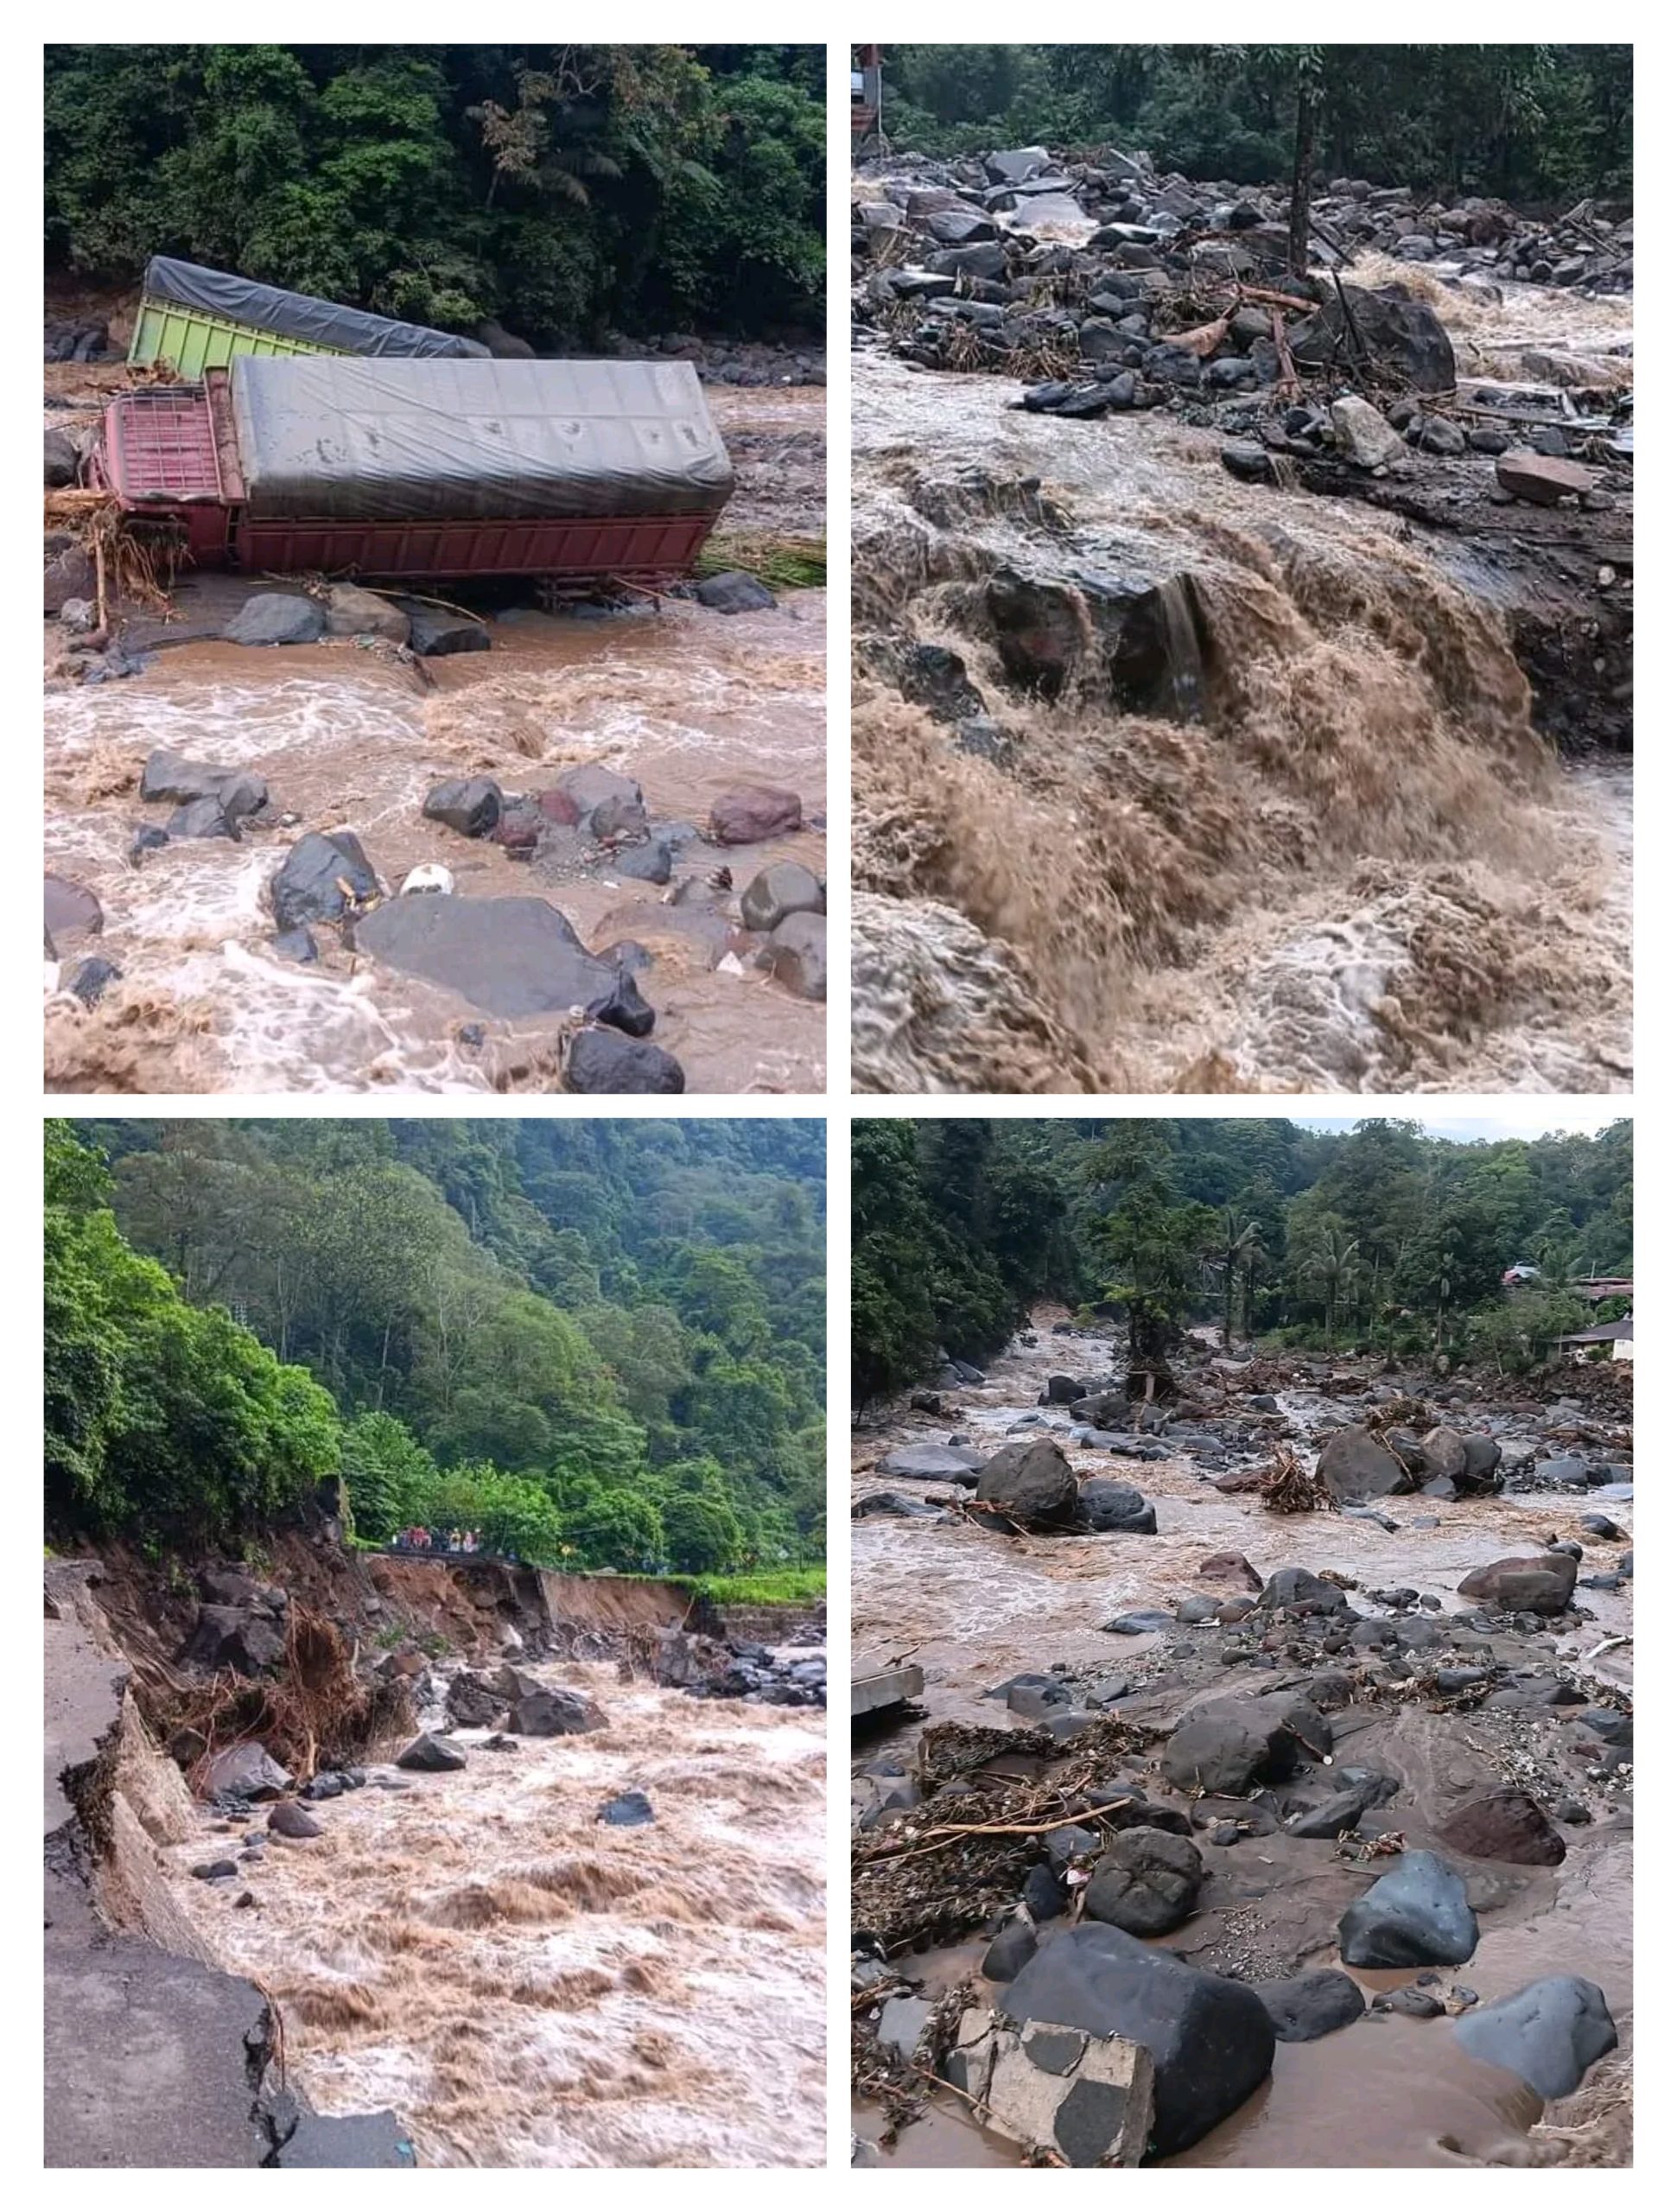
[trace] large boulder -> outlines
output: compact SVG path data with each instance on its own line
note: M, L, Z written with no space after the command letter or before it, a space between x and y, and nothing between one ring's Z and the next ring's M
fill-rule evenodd
M1331 402L1331 415L1335 442L1340 451L1357 467L1370 469L1383 467L1405 456L1405 441L1386 421L1378 410L1357 395L1347 395Z
M780 861L757 874L740 898L740 916L746 928L757 932L772 932L788 916L797 913L824 914L826 909L825 889L813 872L797 861Z
M727 845L750 844L797 830L802 822L802 803L797 793L762 784L739 787L719 797L712 805L707 832L713 842Z
M1146 2047L1153 2058L1155 2080L1154 2150L1165 2157L1189 2147L1242 2105L1269 2074L1275 2041L1266 2009L1252 1989L1201 1971L1110 1926L1086 1922L1062 1932L1041 1948L1007 1988L997 2008L1009 2020L1074 2027L1100 2037L1118 2036Z
M1395 1451L1377 1433L1360 1427L1337 1430L1319 1454L1316 1472L1338 1503L1356 1503L1410 1489L1410 1476Z
M216 1753L208 1761L201 1781L205 1796L239 1797L251 1802L277 1799L294 1787L292 1775L271 1758L262 1744L248 1740Z
M1593 471L1579 463L1527 450L1502 454L1496 461L1496 474L1499 486L1517 499L1531 504L1553 505L1566 495L1580 496L1592 489L1597 480Z
M1255 1993L1264 2005L1278 2041L1309 2043L1363 2017L1366 2001L1359 1984L1337 1969L1317 1969L1285 1979L1255 1985Z
M1082 1484L1080 1503L1085 1524L1096 1532L1150 1535L1157 1533L1156 1510L1130 1486L1108 1478L1094 1478Z
M1496 1488L1502 1453L1501 1443L1496 1439L1483 1433L1473 1433L1463 1436L1464 1464L1462 1473L1457 1479L1459 1487L1470 1492L1484 1492Z
M1050 1529L1070 1528L1079 1517L1079 1496L1077 1478L1059 1446L1044 1439L1022 1439L1001 1447L983 1465L976 1491L977 1502L993 1505L997 1511L1026 1529Z
M1568 1553L1552 1551L1532 1557L1513 1556L1495 1560L1472 1572L1458 1585L1458 1594L1484 1602L1499 1610L1551 1616L1564 1612L1572 1602L1578 1573L1578 1563Z
M565 1088L572 1093L589 1095L675 1094L685 1092L686 1075L677 1058L650 1041L632 1038L613 1028L590 1027L574 1036L565 1064Z
M1349 1611L1349 1602L1342 1586L1299 1567L1290 1567L1277 1570L1264 1585L1257 1602L1261 1608L1274 1611L1287 1611L1319 1615L1333 1615Z
M1445 1426L1438 1426L1429 1430L1420 1440L1429 1478L1442 1478L1458 1484L1465 1474L1468 1459L1466 1440L1459 1433Z
M505 802L499 787L492 779L482 776L447 780L430 789L421 810L427 818L437 820L463 836L474 839L490 836L499 823Z
M1193 1709L1178 1725L1159 1753L1160 1772L1179 1790L1241 1796L1258 1783L1284 1780L1297 1769L1302 1751L1330 1751L1332 1731L1320 1712L1307 1698L1281 1691L1267 1697L1213 1700Z
M354 948L396 969L451 988L477 1008L508 1019L582 1009L612 1000L619 980L615 966L590 954L562 911L537 897L469 898L427 894L390 899L355 920Z
M1456 2021L1455 2040L1473 2057L1516 2075L1547 2101L1569 2095L1579 2088L1589 2067L1617 2045L1617 2030L1600 1986L1579 1977L1562 1976L1541 1979L1498 2002L1470 2012Z
M1312 367L1327 368L1364 356L1393 368L1415 392L1443 392L1454 390L1457 362L1449 335L1432 308L1393 288L1376 292L1344 284L1288 341L1295 361Z
M232 1667L238 1673L252 1677L278 1665L284 1656L286 1638L270 1614L245 1607L206 1604L201 1608L191 1635L179 1656L181 1661L210 1668Z
M595 1732L610 1726L607 1714L595 1700L578 1692L538 1687L518 1697L511 1705L505 1727L511 1734L547 1737Z
M1460 1877L1439 1857L1429 1852L1406 1853L1392 1872L1380 1878L1344 1911L1338 1926L1341 1958L1350 1966L1403 1967L1464 1963L1472 1956L1478 1941L1478 1924Z
M1114 1926L1138 1937L1169 1934L1192 1914L1204 1874L1204 1865L1197 1847L1186 1837L1147 1827L1136 1827L1122 1831L1095 1866L1084 1891L1085 1916Z
M226 642L246 646L275 646L316 643L326 632L326 616L321 607L311 599L290 594L261 593L246 601L228 622L222 634Z
M494 1727L506 1708L507 1698L482 1676L464 1671L453 1678L448 1686L445 1701L449 1718L460 1726Z
M399 1754L395 1763L398 1768L413 1771L436 1773L462 1770L467 1763L463 1750L446 1737L426 1732L420 1734Z
M283 934L314 923L341 920L356 906L378 896L379 882L358 839L351 831L344 830L328 834L308 833L291 848L271 884L271 899L276 925Z
M827 993L827 925L824 914L810 912L788 913L774 928L762 956L776 980L796 996L824 1003Z
M376 594L345 582L331 585L327 594L326 630L329 636L376 636L402 645L409 642L410 620L401 608Z
M1115 1429L1129 1416L1130 1402L1124 1389L1096 1391L1070 1402L1070 1416L1075 1421L1103 1430Z
M1566 1840L1534 1799L1525 1790L1507 1787L1464 1802L1439 1822L1437 1832L1441 1841L1466 1857L1530 1866L1558 1866L1566 1856Z

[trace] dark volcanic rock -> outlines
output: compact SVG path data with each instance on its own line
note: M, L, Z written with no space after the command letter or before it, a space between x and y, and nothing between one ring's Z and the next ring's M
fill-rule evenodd
M467 1764L465 1751L447 1738L428 1732L422 1732L398 1756L395 1763L398 1768L414 1771L436 1773L463 1770Z
M495 830L501 818L504 802L500 788L491 778L476 777L464 779L452 779L437 785L429 793L422 807L424 817L441 822L464 837L484 838Z
M579 1032L572 1041L565 1065L565 1088L575 1093L594 1095L684 1093L687 1079L679 1061L651 1042L632 1039L613 1029L590 1027Z
M1264 1586L1258 1600L1259 1607L1270 1610L1299 1610L1312 1614L1330 1615L1349 1611L1345 1592L1340 1586L1299 1567L1278 1569Z
M1566 2096L1577 2089L1589 2067L1618 2044L1617 2030L1599 1986L1576 1976L1542 1979L1496 2003L1471 2012L1456 2022L1454 2037L1473 2057L1516 2075L1547 2101Z
M294 1802L288 1801L276 1804L270 1814L267 1825L270 1831L291 1840L308 1840L321 1837L325 1832L321 1823Z
M708 577L698 584L693 594L699 603L712 611L734 614L773 607L776 603L772 594L759 581L745 572L728 571Z
M1334 1969L1320 1969L1282 1980L1255 1985L1255 1993L1264 2005L1278 2040L1287 2042L1312 2042L1362 2017L1366 2005L1361 1987L1351 1977Z
M356 836L347 830L328 834L308 833L292 847L271 883L271 897L276 922L282 934L313 923L340 920L356 906L378 895L378 881Z
M1478 1942L1478 1925L1459 1876L1433 1853L1410 1852L1347 1909L1339 1925L1340 1954L1349 1966L1403 1967L1463 1963L1471 1957Z
M314 643L323 636L327 620L322 608L313 600L288 594L262 593L247 600L227 624L222 634L227 642L247 646L272 646Z
M1337 1502L1360 1502L1407 1490L1412 1486L1409 1475L1394 1451L1377 1434L1363 1427L1340 1429L1330 1439L1318 1458L1317 1472Z
M632 1827L653 1823L657 1818L649 1797L641 1790L632 1789L622 1793L602 1803L596 1815L597 1822L617 1827Z
M1028 1920L1010 1921L990 1942L981 1965L981 1971L987 1978L997 1981L1011 1981L1035 1955L1039 1942L1037 1930Z
M1185 1837L1145 1826L1122 1831L1095 1866L1084 1891L1084 1915L1140 1937L1170 1933L1192 1913L1204 1875L1204 1865L1194 1844Z
M1295 1770L1306 1746L1320 1753L1331 1748L1332 1732L1318 1710L1305 1698L1284 1692L1261 1698L1214 1700L1194 1708L1176 1728L1160 1753L1160 1770L1175 1788L1217 1795L1242 1795L1256 1783L1284 1779Z
M1058 1446L1043 1439L1023 1439L1003 1446L983 1465L976 1492L978 1502L988 1503L1027 1529L1064 1529L1075 1524L1078 1511L1078 1483Z
M581 1007L610 997L618 982L615 967L589 953L563 913L542 899L531 897L479 898L429 894L389 899L355 921L354 947L398 970L451 988L483 1011L510 1019Z
M1080 1489L1080 1504L1087 1525L1095 1531L1152 1535L1157 1532L1156 1510L1131 1487L1101 1477L1084 1481Z
M568 1690L537 1688L513 1700L506 1724L507 1732L532 1736L558 1736L594 1732L610 1726L608 1718L595 1700L581 1694Z
M1411 391L1444 393L1455 388L1456 364L1451 341L1435 313L1422 302L1403 295L1394 287L1375 292L1345 284L1289 342L1295 361L1315 367L1328 367L1343 359L1363 353L1393 366Z
M1270 2071L1275 2039L1266 2009L1251 1988L1204 1973L1109 1926L1085 1923L1057 1935L1021 1969L997 2001L1004 2018L1079 2028L1099 2036L1118 2035L1144 2045L1154 2059L1156 2094L1153 2147L1166 2156L1191 2146L1246 2101Z
M892 1452L879 1462L876 1471L880 1475L907 1478L958 1482L971 1487L986 1460L981 1453L943 1446L910 1446Z

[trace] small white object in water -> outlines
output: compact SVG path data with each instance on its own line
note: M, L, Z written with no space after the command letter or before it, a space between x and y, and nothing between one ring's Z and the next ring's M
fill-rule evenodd
M428 863L417 866L410 871L403 883L401 895L420 893L453 893L454 882L451 871L441 863Z
M746 972L743 965L736 955L731 951L723 955L717 963L716 973L742 977Z

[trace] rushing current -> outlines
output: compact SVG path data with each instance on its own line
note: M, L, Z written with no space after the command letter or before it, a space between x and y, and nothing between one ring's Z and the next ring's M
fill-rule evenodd
M1019 387L1005 378L931 372L866 351L854 363L855 1077L861 1090L1621 1090L1630 1077L1629 779L1621 760L1559 761L1533 728L1529 690L1473 552L1353 502L1235 481L1220 466L1217 436L1159 414L1073 424L1010 409ZM1137 579L1159 588L1176 713L1123 712L1097 678L1094 649L1051 697L1011 676L981 610L987 581L1010 571L1047 581L1077 610L1089 577ZM1506 305L1457 300L1445 308L1465 373L1555 378L1628 335L1628 304L1509 292ZM949 722L900 696L888 659L905 639L955 652L1007 748L1001 760L956 746Z
M333 2114L391 2107L413 2134L422 2164L452 2166L817 2166L825 2159L825 1739L821 1714L750 1703L709 1703L619 1679L613 1667L573 1665L531 1671L594 1694L611 1717L608 1731L558 1738L518 1738L515 1752L481 1751L486 1730L457 1732L469 1752L465 1771L404 1777L405 1789L372 1785L315 1808L326 1834L312 1842L271 1840L249 1883L257 1904L238 1907L237 1886L191 1880L206 1836L173 1848L176 1894L217 1961L260 1983L282 2012L287 2067L314 2108ZM646 1793L657 1816L651 1825L616 1828L596 1821L601 1802L630 1788Z

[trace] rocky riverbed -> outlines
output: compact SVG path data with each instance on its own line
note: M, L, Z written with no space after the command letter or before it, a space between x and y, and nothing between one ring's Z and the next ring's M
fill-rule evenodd
M707 580L691 597L454 609L206 575L179 584L167 620L132 605L108 636L91 628L92 570L76 547L48 543L47 1058L48 1087L64 1092L357 1090L782 1092L819 1088L824 1056L824 591L770 592L743 574ZM822 534L823 398L816 388L714 394L741 482L727 524L748 537ZM98 390L50 411L48 442L86 437Z
M905 156L859 179L854 206L855 1080L863 1090L1624 1088L1629 1074L1628 749L1630 732L1629 315L1623 255L1560 289L1526 226L1475 245L1469 232L1502 220L1474 209L1455 252L1427 251L1388 207L1337 228L1345 251L1306 282L1287 279L1268 200L1236 223L1216 188L1032 155L940 166Z
M1629 2162L1631 1489L1628 1389L1596 1370L1530 1389L1485 1378L1380 1375L1365 1363L1225 1360L1204 1345L1178 1368L1180 1399L1130 1405L1110 1337L1045 1314L978 1379L956 1372L857 1433L852 1621L858 1672L905 1658L925 1671L921 1707L856 1745L853 1892L858 2118L865 2158L916 2164L1134 2162L1140 2155L1214 2165ZM1276 1513L1256 1484L1288 1466L1329 1486L1319 1510ZM1090 2039L1043 2073L1018 2047L1070 2026ZM1322 2115L1355 2109L1354 2139Z

